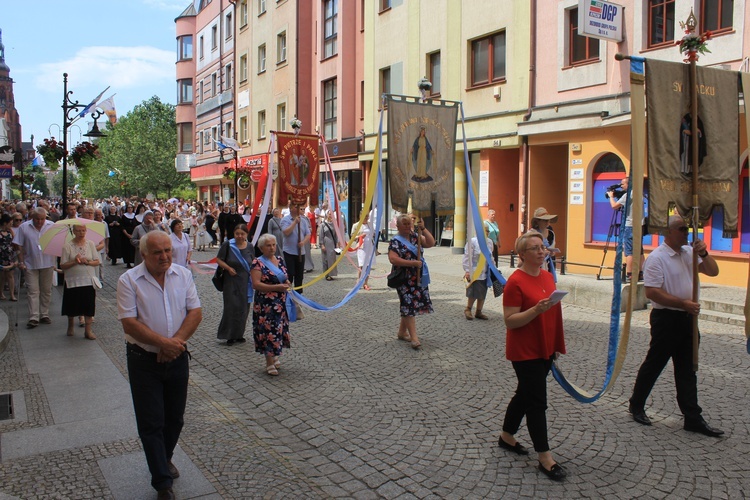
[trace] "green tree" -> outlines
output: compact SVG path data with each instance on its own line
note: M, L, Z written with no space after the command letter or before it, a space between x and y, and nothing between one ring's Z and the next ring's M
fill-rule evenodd
M51 184L52 184L51 189L52 193L57 196L60 196L62 192L62 180L63 178L62 169L58 169L56 173L52 179ZM75 186L77 182L77 176L72 171L68 170L67 173L67 185L69 190Z
M174 163L176 151L177 137L174 106L161 101L155 96L141 104L119 119L116 126L107 128L107 136L98 141L100 155L90 170L88 182L83 187L87 194L94 196L107 196L116 194L144 196L150 192L159 197L170 197L175 190L190 186L190 177L176 171Z

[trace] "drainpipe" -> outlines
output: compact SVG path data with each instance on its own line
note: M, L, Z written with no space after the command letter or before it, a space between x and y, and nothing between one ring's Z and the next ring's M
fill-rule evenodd
M531 117L535 101L536 79L536 53L537 31L537 0L530 0L530 60L529 77L528 108L526 113L523 117L524 122L528 121ZM521 234L529 229L528 219L528 211L529 181L530 173L528 136L523 136L522 141L522 180L520 183L522 187L520 218Z

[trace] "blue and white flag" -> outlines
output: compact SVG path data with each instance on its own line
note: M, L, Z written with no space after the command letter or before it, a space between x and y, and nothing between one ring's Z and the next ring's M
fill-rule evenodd
M109 86L105 89L88 104L79 114L79 118L83 118L87 114L94 110L97 104L102 97L105 92L111 87Z

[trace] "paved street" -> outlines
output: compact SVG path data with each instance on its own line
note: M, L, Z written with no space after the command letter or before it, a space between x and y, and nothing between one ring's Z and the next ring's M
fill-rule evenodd
M262 357L254 352L250 326L247 343L228 347L216 339L222 299L210 284L210 274L195 274L205 317L191 344L191 381L187 414L176 463L184 473L175 483L179 498L742 498L750 496L750 482L745 457L750 451L750 361L741 327L703 321L698 393L707 422L727 432L721 440L683 431L670 366L658 381L647 411L655 425L646 428L631 421L626 402L649 340L647 311L635 312L626 365L611 391L594 404L579 404L549 377L549 435L554 454L570 473L565 483L555 484L535 470L535 453L521 460L496 446L503 413L516 385L512 367L504 357L505 330L500 299L489 297L485 309L490 321L465 321L460 259L444 247L426 251L434 280L430 288L436 314L416 318L423 348L418 352L396 338L399 303L395 292L386 288L387 255L379 256L369 292L362 291L346 306L327 314L306 311L305 318L291 326L292 348L284 351L280 377L266 376ZM24 418L0 422L0 498L156 498L145 473L145 462L134 427L125 370L125 345L116 313L114 285L124 266L105 265L105 287L98 293L95 342L65 337L65 321L59 315L61 288L54 291L53 325L26 331L25 301L0 303L10 319L9 345L0 356L0 391L22 395ZM569 354L560 362L568 377L578 385L594 391L602 385L607 350L608 313L567 303L563 308ZM322 281L305 290L305 295L328 306L337 302L354 284L357 272L347 263L333 282ZM70 418L69 432L76 420L83 421L80 436L66 445L59 435L45 434L45 429L60 429L64 405L87 416ZM44 376L51 368L35 351L50 346L48 356L73 352L75 357L61 368L76 383ZM93 408L80 408L74 400L84 392L97 402ZM97 373L112 373L90 381L85 376L96 365ZM525 425L516 437L531 448ZM200 252L193 258L208 259L214 255Z

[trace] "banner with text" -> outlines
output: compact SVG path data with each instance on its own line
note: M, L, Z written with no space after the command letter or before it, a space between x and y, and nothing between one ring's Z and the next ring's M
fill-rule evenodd
M278 144L278 150L277 154L278 164L279 204L286 205L290 202L297 205L308 206L317 206L318 200L319 171L318 144L319 140L318 136L306 135L295 135L291 133L276 133Z
M649 232L666 232L667 224L669 206L673 204L684 218L692 215L692 149L689 79L690 65L646 59L647 124L649 195ZM723 206L724 237L737 237L738 225L739 129L739 82L737 72L701 67L697 67L698 119L698 147L699 151L697 192L701 221L711 218L713 206Z
M432 202L434 199L436 215L453 215L455 208L454 185L455 143L458 107L456 103L444 101L418 102L407 102L403 96L388 96L388 154L391 200L392 205L397 211L406 212L410 196L412 201L412 212L419 217L431 215Z

